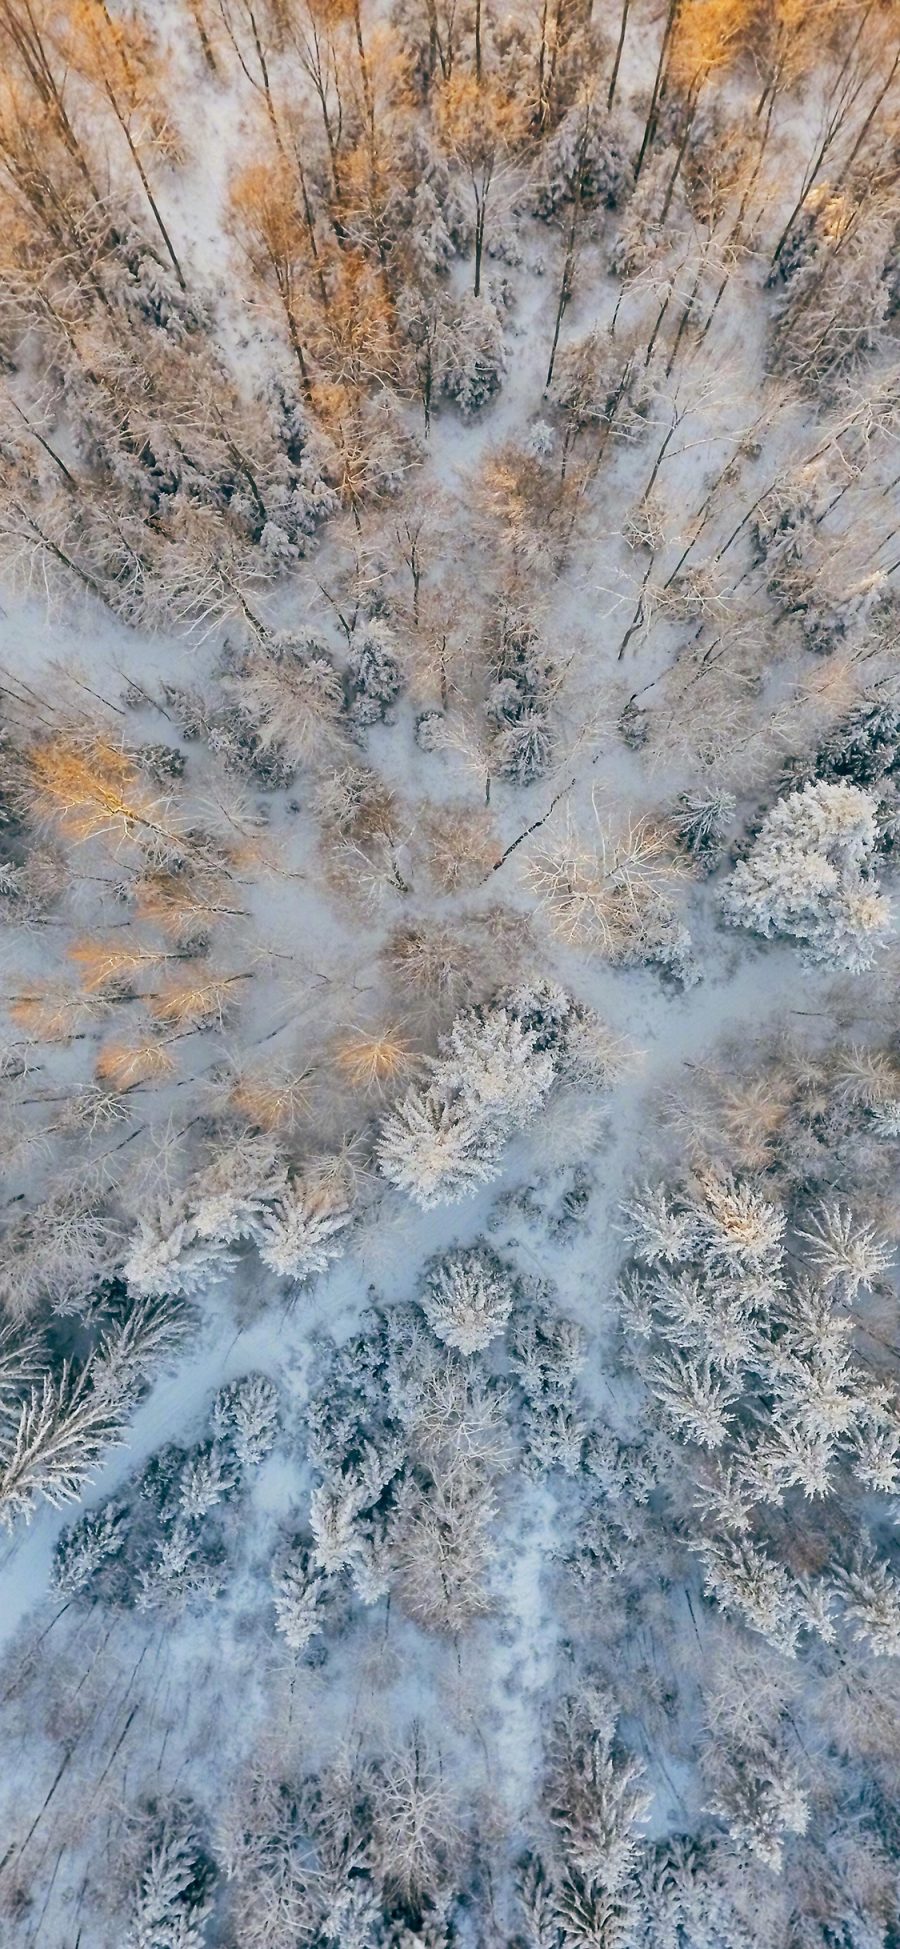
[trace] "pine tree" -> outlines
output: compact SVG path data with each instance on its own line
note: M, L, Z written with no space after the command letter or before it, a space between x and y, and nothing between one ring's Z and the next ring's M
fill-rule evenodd
M208 1940L206 1926L212 1911L210 1891L215 1871L185 1807L176 1807L166 1812L157 1823L157 1834L151 1845L134 1898L132 1920L125 1938L125 1949L203 1949Z
M269 1455L276 1440L280 1424L280 1409L278 1389L264 1374L251 1373L222 1387L213 1399L212 1424L217 1434L231 1445L241 1468L256 1467Z
M856 973L872 966L879 946L891 929L891 912L872 875L877 836L876 801L869 793L851 784L811 783L778 802L767 815L748 857L737 865L723 894L723 911L729 924L746 926L768 938L775 934L789 934L803 943L811 959Z
M480 1351L502 1332L509 1317L515 1295L514 1284L497 1256L485 1245L477 1243L434 1260L426 1267L421 1302L430 1326L440 1340L466 1354Z
M19 1410L0 1427L0 1520L10 1527L21 1516L29 1521L37 1500L42 1497L55 1506L76 1500L108 1448L123 1439L122 1403L103 1389L97 1391L90 1363L77 1373L65 1363L57 1379L48 1370L39 1386L34 1386Z
M843 1602L845 1614L852 1623L855 1637L868 1645L875 1656L900 1656L900 1583L885 1561L875 1556L874 1552L860 1547L848 1568L838 1568L834 1574L834 1585Z
M464 1103L449 1099L439 1085L433 1084L425 1089L414 1087L382 1121L375 1149L382 1174L400 1189L409 1193L425 1210L443 1202L456 1202L498 1174L502 1133Z
M324 1627L323 1608L327 1601L330 1586L328 1576L312 1568L309 1551L302 1544L294 1544L273 1567L272 1584L277 1628L291 1650L300 1652Z
M342 1254L346 1241L341 1237L352 1220L346 1186L332 1173L294 1178L266 1211L259 1227L259 1252L262 1263L278 1275L303 1284L326 1270L331 1261Z
M217 1239L202 1236L184 1200L163 1201L151 1214L139 1214L136 1234L131 1239L123 1264L123 1274L131 1289L140 1297L193 1297L226 1276L233 1262Z

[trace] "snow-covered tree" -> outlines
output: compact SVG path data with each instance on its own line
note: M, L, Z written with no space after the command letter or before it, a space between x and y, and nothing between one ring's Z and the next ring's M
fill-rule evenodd
M588 1682L582 1697L567 1699L553 1729L544 1792L545 1803L570 1876L587 1892L593 1884L613 1896L627 1883L640 1839L639 1830L652 1798L640 1784L644 1770L640 1760L620 1749L616 1741L617 1713L613 1699Z
M762 1196L751 1183L737 1181L731 1174L709 1171L700 1174L699 1181L702 1194L695 1207L703 1244L711 1259L733 1272L777 1274L782 1255L782 1242L786 1220L779 1207Z
M813 1216L808 1226L798 1233L806 1242L809 1260L816 1266L823 1285L837 1287L846 1300L853 1301L861 1289L871 1288L889 1268L895 1256L895 1251L889 1240L879 1236L875 1228L858 1221L850 1209L833 1201L823 1205Z
M95 1510L87 1512L63 1531L55 1549L52 1573L53 1588L66 1598L75 1597L87 1587L103 1564L121 1553L125 1543L124 1506L108 1501Z
M426 1266L421 1301L428 1322L439 1339L467 1354L480 1351L502 1332L509 1317L515 1296L514 1283L498 1256L481 1242L467 1248L459 1248L432 1261Z
M0 1417L12 1413L26 1391L41 1378L44 1350L38 1334L24 1334L13 1324L0 1325Z
M689 1259L696 1239L696 1216L689 1210L680 1210L673 1206L664 1185L645 1186L636 1198L622 1207L625 1220L625 1234L632 1245L638 1258L652 1265L658 1262L676 1264Z
M340 720L344 697L340 675L326 648L308 636L282 633L253 648L228 683L228 692L252 726L254 737L263 752L282 751L291 765L303 765L339 754L342 742Z
M719 863L725 851L725 832L735 809L735 798L730 792L710 788L681 793L678 798L673 820L679 840L704 872L712 872Z
M192 1521L198 1521L234 1490L237 1477L233 1459L217 1442L209 1441L200 1444L190 1452L185 1462L180 1483L180 1504L183 1514Z
M534 196L534 213L546 220L556 215L561 207L577 199L586 209L600 204L612 209L619 202L630 181L631 171L625 150L610 129L608 116L598 101L578 102L567 111L540 153L539 173Z
M194 1297L227 1275L233 1261L217 1238L202 1235L185 1201L176 1199L160 1203L152 1212L138 1214L137 1232L132 1236L123 1263L123 1274L130 1288L140 1297Z
M855 1637L866 1644L875 1656L900 1656L900 1582L886 1561L876 1556L872 1550L861 1546L848 1567L837 1569L834 1574L835 1589L843 1602L845 1615L852 1624Z
M732 1417L728 1411L734 1404L736 1389L726 1374L717 1370L709 1358L702 1360L692 1359L676 1351L667 1357L662 1355L654 1362L649 1377L652 1390L675 1427L689 1439L709 1448L719 1447L726 1439Z
M426 1629L454 1635L464 1631L491 1609L486 1577L497 1547L491 1531L498 1511L494 1488L478 1469L438 1476L430 1488L411 1487L395 1554L398 1595L405 1611Z
M412 1907L437 1901L450 1888L450 1874L461 1839L457 1805L444 1770L428 1748L418 1726L393 1756L379 1767L373 1786L373 1840L378 1869L392 1895Z
M426 1209L443 1202L455 1202L498 1175L503 1131L490 1124L466 1103L449 1098L437 1083L424 1088L414 1087L381 1122L376 1152L382 1174Z
M496 308L489 296L466 297L459 312L448 321L443 338L440 375L443 392L455 402L465 419L473 418L499 391L507 369L508 357L501 322Z
M309 1550L297 1542L273 1565L272 1582L276 1627L292 1651L301 1651L324 1627L323 1608L327 1601L330 1589L329 1577L312 1567Z
M351 1221L351 1210L346 1185L334 1171L306 1174L293 1178L265 1213L259 1226L259 1252L262 1263L278 1275L303 1284L326 1270L330 1262L343 1254L346 1242L342 1236Z
M458 1015L440 1046L440 1059L433 1068L437 1085L455 1093L475 1117L519 1127L537 1112L553 1084L555 1071L551 1052L536 1048L535 1037L505 1005L495 1005L484 1011L471 1010Z
M789 1655L795 1654L802 1621L802 1615L794 1582L785 1568L749 1539L730 1539L719 1544L704 1541L695 1545L703 1560L706 1590L727 1613L735 1614L770 1641L779 1650Z
M708 1810L723 1820L737 1847L757 1858L777 1874L783 1868L784 1849L791 1836L804 1834L809 1823L810 1809L808 1796L793 1765L772 1740L758 1740L749 1745L729 1748L718 1754L711 1769L716 1787Z
M182 1511L158 1537L151 1555L138 1569L136 1602L138 1610L177 1615L195 1601L208 1602L218 1596L225 1581L220 1553L207 1549L202 1524Z
M121 1401L94 1387L90 1362L77 1373L65 1364L57 1377L47 1370L40 1384L33 1386L20 1408L0 1425L0 1520L9 1527L21 1516L29 1520L40 1497L57 1506L77 1499L107 1449L123 1439L123 1414Z
M215 1876L215 1868L198 1835L189 1809L179 1806L167 1810L155 1821L156 1828L133 1900L132 1917L125 1938L125 1949L203 1949L208 1940L206 1925L212 1911L211 1889Z
M870 793L850 784L815 782L781 799L769 812L747 857L735 867L722 898L726 921L765 935L786 934L800 941L812 959L856 973L871 966L892 925L890 905L878 888L873 872L877 835L877 803Z
M314 1563L327 1577L349 1567L355 1553L357 1520L375 1498L370 1494L364 1481L350 1471L346 1476L338 1475L316 1485L311 1498L310 1521L314 1544Z
M255 1236L265 1206L285 1187L286 1171L274 1145L267 1136L244 1137L218 1152L206 1166L191 1179L188 1194L191 1220L199 1238L227 1246Z
M213 1399L212 1424L217 1434L231 1445L241 1468L256 1467L268 1456L275 1442L280 1424L280 1409L278 1389L264 1374L251 1373L222 1387Z
M392 630L381 620L373 618L358 623L352 633L348 649L347 672L349 691L349 715L353 724L361 728L383 720L400 693L402 682L401 668L396 653L396 639Z

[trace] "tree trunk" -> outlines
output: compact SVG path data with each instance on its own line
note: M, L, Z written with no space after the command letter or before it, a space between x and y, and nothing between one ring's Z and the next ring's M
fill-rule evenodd
M481 274L485 227L486 199L483 197L478 200L476 209L475 248L474 281L474 296L479 297L481 290Z
M623 4L620 22L620 27L613 68L607 98L607 110L611 111L614 101L627 26L630 4L630 0L623 0Z
M661 224L665 223L669 213L674 192L687 148L696 112L699 93L698 89L689 96L684 131L678 149L675 162L667 186L659 220Z
M578 165L572 211L567 239L550 357L544 390L548 390L552 380L563 315L572 294L572 275L576 254L578 221L583 200L584 168L589 120L589 114L586 110L579 148Z
M153 194L143 164L124 117L119 108L109 83L105 82L105 92L121 129L147 200L183 293L187 292L187 285L169 233Z
M681 0L669 0L667 16L647 119L635 170L635 182L639 176L649 147L656 133L659 108L665 81L672 38L681 6Z

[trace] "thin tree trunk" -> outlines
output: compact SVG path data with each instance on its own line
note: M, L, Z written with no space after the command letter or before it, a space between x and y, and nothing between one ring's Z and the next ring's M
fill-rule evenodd
M188 0L189 7L203 55L210 72L214 74L218 73L217 64L202 16L200 0Z
M541 15L540 39L538 69L538 116L541 121L543 117L543 107L545 96L544 82L546 53L546 36L548 5L548 0L543 0Z
M485 226L486 206L486 199L483 195L477 202L476 207L474 283L474 296L479 297L481 289L481 273Z
M638 508L644 505L652 491L670 443L679 422L675 417L661 445L648 481L638 504Z
M56 452L31 423L27 416L14 399L9 395L8 403L25 426L30 434L54 463L62 474L68 486L77 491L78 483L68 468Z
M868 134L875 117L892 85L900 63L900 46L896 54L887 78L862 124L850 153L834 183L834 193L838 193L842 187Z
M110 85L105 83L105 92L121 129L152 213L183 293L187 292L187 285L169 233L153 194L143 164L124 117L120 111Z
M664 321L673 293L674 286L670 284L654 325L646 350L644 361L644 369L648 367L656 342L658 335Z
M682 137L666 190L659 220L661 224L665 223L669 213L674 192L686 152L697 109L699 90L689 97L689 105Z
M622 640L617 655L617 661L622 661L632 637L641 625L645 616L644 593L650 578L655 557L651 555L641 588L641 592L630 624Z
M861 17L855 36L841 66L831 98L836 105L834 111L830 112L820 144L804 175L800 194L780 235L771 261L773 267L778 263L787 238L815 182L827 154L838 134L863 84L860 80L843 106L839 105L838 92L871 11L871 4Z
M620 22L620 27L613 68L607 98L607 110L611 111L614 101L625 39L629 12L631 0L623 0L623 4Z
M576 252L578 219L580 215L583 198L584 172L589 115L586 109L579 149L578 164L572 210L566 246L550 357L544 390L548 390L552 380L563 315L572 294L572 276Z
M635 169L635 181L639 176L649 147L656 133L659 107L667 70L670 47L682 0L669 0L668 11L645 129Z
M696 275L691 292L684 307L670 356L666 366L665 377L669 378L675 365L683 336L693 312L702 279L704 265L701 266Z

